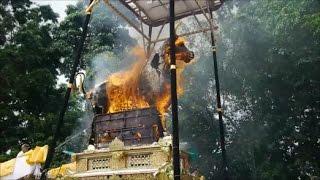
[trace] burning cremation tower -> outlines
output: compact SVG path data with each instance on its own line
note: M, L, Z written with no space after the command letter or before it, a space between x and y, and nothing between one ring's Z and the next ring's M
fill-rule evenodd
M155 47L156 43L165 40L160 38L163 28L166 24L170 22L170 48L163 48L171 51L162 55L170 54L170 64L164 67L171 67L167 72L170 72L171 94L172 103L174 146L172 146L172 139L170 135L165 135L163 125L160 120L158 111L149 103L145 104L144 99L140 99L143 107L116 111L108 111L105 107L111 105L108 104L107 95L99 96L94 100L99 106L94 105L95 116L93 122L92 131L91 144L86 151L74 155L72 160L76 161L76 173L71 176L80 179L128 179L132 180L139 179L173 179L173 168L174 170L174 179L203 179L203 177L192 176L189 172L189 167L188 154L184 152L179 152L177 95L176 86L176 71L177 67L175 63L176 55L176 47L174 25L175 21L192 15L198 23L200 29L178 35L185 36L202 32L211 31L212 50L215 68L215 83L219 84L216 55L216 47L214 43L214 33L215 26L212 11L219 9L223 2L222 0L210 0L203 1L193 0L187 1L161 0L148 2L144 1L119 0L122 5L133 13L140 22L141 27L137 26L135 21L130 20L114 3L118 1L114 1L104 0L105 4L113 11L127 22L142 35L146 54L149 56ZM93 6L99 1L97 0L91 0L90 4L86 10L87 15L84 23L82 35L76 55L73 68L66 93L64 105L61 111L53 139L50 145L47 159L44 168L46 170L50 167L59 133L63 124L64 114L67 108L69 99L75 76L81 55ZM216 86L218 99L217 108L219 115L219 123L221 138L221 144L224 174L227 180L227 169L223 123L222 118L222 110L220 101L219 86ZM208 27L202 27L196 15L201 13L207 21ZM155 39L151 31L156 27L161 27ZM144 32L144 28L143 23L149 27L148 36ZM103 85L99 87L102 92L106 92L107 86ZM175 155L174 161L172 151ZM115 97L118 100L122 98ZM206 15L210 12L210 16ZM174 169L172 165L173 160Z
M160 121L159 114L155 108L145 108L120 112L107 114L97 114L94 118L93 124L94 144L95 148L91 148L81 153L76 154L73 158L76 163L76 173L72 176L79 179L122 179L126 180L145 179L172 179L172 167L171 136L164 136L163 128ZM182 179L201 179L199 177L189 175L189 165L188 154L185 152L181 152L181 159Z

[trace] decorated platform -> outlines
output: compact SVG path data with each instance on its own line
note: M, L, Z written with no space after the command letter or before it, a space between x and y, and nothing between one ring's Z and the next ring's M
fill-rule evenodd
M171 141L172 141L171 136L166 136L158 141L148 145L130 146L125 146L123 142L117 138L116 138L110 143L108 148L102 149L90 149L83 152L75 154L72 158L73 160L72 166L65 168L60 172L49 171L49 179L55 179L59 177L65 178L84 179L102 179L141 180L149 179L152 180L166 180L173 179L172 164ZM187 180L196 180L204 179L204 177L196 176L191 175L189 171L189 155L183 151L181 153L181 159L182 179ZM57 168L58 171L62 169Z

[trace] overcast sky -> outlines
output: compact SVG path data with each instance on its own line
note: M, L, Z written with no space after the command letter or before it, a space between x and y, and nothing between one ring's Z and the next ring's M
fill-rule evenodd
M59 14L59 21L64 20L62 19L66 16L65 11L67 7L67 5L72 4L74 5L75 4L79 1L77 0L32 0L30 1L37 3L35 4L44 5L50 5L54 12Z
M65 11L67 7L67 5L71 4L75 5L79 0L30 0L33 2L39 5L50 5L54 12L58 14L59 14L59 16L58 20L61 21L63 20L66 15ZM141 37L136 32L136 31L129 27L129 34L134 38L138 38L140 41Z
M58 20L61 21L65 18L66 14L65 11L68 5L72 4L74 5L80 0L30 0L33 2L39 5L50 5L54 12L58 14L59 14L59 16ZM67 80L64 75L62 75L58 77L58 84L65 83L67 82ZM138 34L132 29L134 28L129 28L129 33L132 37L137 38L138 38Z

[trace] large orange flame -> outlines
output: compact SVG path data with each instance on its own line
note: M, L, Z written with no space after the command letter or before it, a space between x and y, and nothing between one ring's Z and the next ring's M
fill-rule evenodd
M131 68L125 71L116 72L108 77L107 82L107 87L108 105L108 112L110 113L129 110L132 109L136 109L145 108L150 106L148 102L146 101L144 96L139 93L139 80L143 66L145 56L143 52L143 49L139 48L134 48L131 53L132 53L139 58L137 62L133 64Z
M117 72L111 75L107 79L107 91L106 93L108 97L107 110L108 113L119 112L134 109L146 108L151 106L155 106L160 114L163 127L165 128L166 126L164 115L167 111L171 103L170 82L165 82L159 85L163 87L161 92L153 97L156 101L155 104L149 104L146 99L145 95L140 93L139 86L140 80L141 76L140 76L145 64L146 57L144 53L143 48L136 47L130 52L138 58L136 62L128 69L124 71ZM183 93L183 75L182 73L186 66L186 63L182 61L177 61L177 93L179 98ZM165 58L165 63L169 64L170 62L169 58L167 55ZM185 40L178 37L176 43L180 43Z

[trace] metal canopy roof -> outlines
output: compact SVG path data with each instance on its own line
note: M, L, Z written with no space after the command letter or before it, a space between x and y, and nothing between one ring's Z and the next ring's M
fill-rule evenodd
M154 49L157 42L163 41L168 38L160 38L165 25L169 22L169 0L103 0L109 9L113 11L117 15L123 19L132 27L139 33L141 34L146 54L150 54ZM211 12L216 10L220 8L225 0L175 0L175 21L186 17L193 16L196 21L199 27L191 31L176 35L180 36L188 36L194 34L200 33L204 33L208 31L214 31L216 28ZM206 20L207 24L203 24L198 20L197 14L201 14ZM156 27L160 27L155 37L152 30L158 28ZM147 32L145 32L145 26L149 27ZM92 7L93 5L88 6ZM100 0L93 0L98 1Z
M154 27L159 26L165 24L169 22L169 0L118 0L132 12L144 23L150 26ZM208 12L209 8L213 11L217 10L222 4L222 0L175 0L175 19L178 20L188 16L198 14L204 11Z

